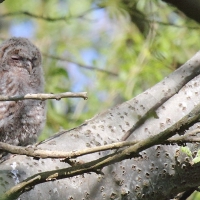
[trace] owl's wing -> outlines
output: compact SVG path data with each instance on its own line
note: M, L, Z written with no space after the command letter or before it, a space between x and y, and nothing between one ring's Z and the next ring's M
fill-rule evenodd
M0 101L0 130L5 129L5 127L11 125L9 124L13 123L13 118L17 116L20 111L20 108L21 106L19 101ZM18 84L15 83L15 79L12 78L14 77L9 76L9 73L3 72L5 73L0 73L0 95L7 96L12 96L17 95L17 88Z

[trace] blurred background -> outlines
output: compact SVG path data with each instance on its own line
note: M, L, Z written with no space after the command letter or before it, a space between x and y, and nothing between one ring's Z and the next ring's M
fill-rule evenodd
M188 18L179 10L160 0L85 0L78 1L70 0L42 0L28 1L20 0L16 1L10 0L6 0L0 4L0 42L10 37L15 36L27 37L41 50L43 57L43 66L45 74L47 93L57 93L69 91L74 92L88 92L89 100L77 99L48 100L47 122L44 131L38 140L42 140L50 136L63 129L70 129L79 125L96 114L132 98L157 83L170 73L179 67L198 51L200 47L200 43L198 43L200 27L198 23ZM193 196L193 200L198 198Z
M42 0L28 1L20 0L16 1L10 0L6 0L0 4L0 40L2 41L10 37L15 36L27 37L40 49L43 55L43 66L45 74L47 93L57 93L69 91L74 92L80 92L84 91L88 92L89 100L76 99L48 100L48 105L47 124L42 134L39 139L42 140L54 134L62 129L69 129L79 125L96 114L132 98L158 82L185 62L198 51L200 47L200 42L198 44L200 27L196 22L188 18L176 8L159 0L83 0L79 1L67 0Z

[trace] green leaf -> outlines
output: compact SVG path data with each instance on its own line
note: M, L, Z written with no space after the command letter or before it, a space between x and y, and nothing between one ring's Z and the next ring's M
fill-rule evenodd
M192 157L192 153L189 148L190 147L181 147L180 150L184 153L191 157Z
M195 157L192 161L195 163L196 163L200 162L200 157L198 156L199 157Z

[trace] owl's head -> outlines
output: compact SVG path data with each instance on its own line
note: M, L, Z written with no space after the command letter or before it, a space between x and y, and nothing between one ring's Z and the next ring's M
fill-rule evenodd
M6 66L12 67L16 67L27 70L27 71L29 74L33 72L34 68L35 68L41 65L41 56L40 52L37 47L34 46L29 40L25 38L20 38L14 37L12 38L11 38L2 43L2 45L0 47L0 55L1 67L3 67L5 71L6 70Z
M0 80L4 81L3 80L3 78L7 77L11 77L12 84L16 84L16 87L20 88L21 91L25 93L32 93L39 92L43 91L44 85L44 79L43 72L41 64L41 56L40 52L36 46L31 43L28 39L19 37L13 37L3 42L0 46Z

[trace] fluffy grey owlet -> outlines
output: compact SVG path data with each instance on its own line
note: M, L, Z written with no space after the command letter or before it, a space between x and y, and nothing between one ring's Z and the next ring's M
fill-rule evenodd
M24 95L30 93L40 93L44 92L44 82L43 71L41 65L41 55L39 50L28 39L22 38L18 38L14 37L7 40L0 45L0 95L9 96ZM0 101L0 141L16 145L25 146L31 144L35 142L44 125L46 116L45 107L45 102L38 100L22 100L18 101Z

